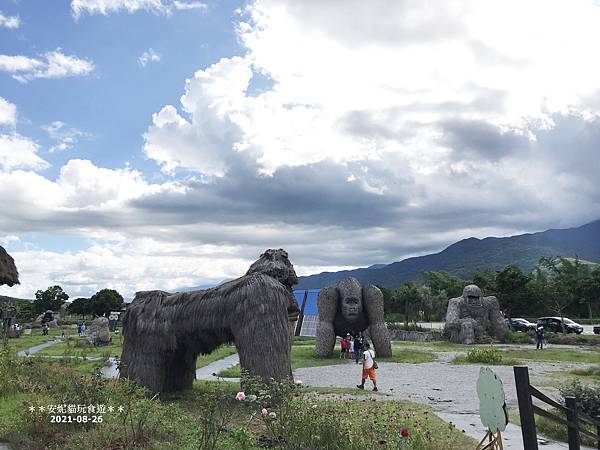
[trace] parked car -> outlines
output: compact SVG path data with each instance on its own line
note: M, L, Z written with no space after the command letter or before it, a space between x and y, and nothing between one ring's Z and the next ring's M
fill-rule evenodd
M531 331L536 329L536 325L522 318L511 318L506 320L509 328L514 331L520 331L524 332Z
M540 325L544 327L545 331L558 332L563 332L563 328L561 322L561 317L544 317L538 319L537 325L540 326ZM565 331L568 333L575 333L580 334L584 331L582 326L567 318L562 318L563 322L565 326Z
M600 334L600 325L597 325L593 327L593 330L594 334Z

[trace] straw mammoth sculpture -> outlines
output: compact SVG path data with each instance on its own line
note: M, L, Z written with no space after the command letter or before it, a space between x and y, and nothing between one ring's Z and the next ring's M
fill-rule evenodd
M240 359L241 367L266 382L271 379L280 380L291 377L291 328L300 313L291 287L299 281L284 249L265 251L242 277L207 290L171 294L161 291L138 292L124 315L124 341L120 372L121 377L135 380L153 392L171 392L191 388L195 377L197 355L210 353L223 343L235 343Z
M336 336L344 336L348 333L354 334L364 331L368 328L377 356L388 357L392 355L388 331L384 321L384 308L382 291L374 285L361 286L357 279L349 277L339 282L336 286L328 286L320 291L317 299L318 313L318 321L316 335L316 354L320 357L326 357L330 356L335 345Z
M0 286L5 285L12 286L19 283L18 272L13 259L6 251L1 245L0 248Z

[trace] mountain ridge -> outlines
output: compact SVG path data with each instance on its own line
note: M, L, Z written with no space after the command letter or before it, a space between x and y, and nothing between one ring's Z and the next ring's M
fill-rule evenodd
M517 265L525 272L529 272L542 256L554 256L577 257L591 262L600 263L600 219L577 227L562 229L552 229L506 237L466 238L451 244L440 252L406 259L381 266L377 264L364 268L334 272L324 272L312 275L299 277L299 283L294 289L309 289L320 288L335 283L348 276L353 276L364 284L375 284L390 288L394 288L407 281L420 280L422 271L445 271L461 277L468 278L476 271L489 267L496 270L511 264Z

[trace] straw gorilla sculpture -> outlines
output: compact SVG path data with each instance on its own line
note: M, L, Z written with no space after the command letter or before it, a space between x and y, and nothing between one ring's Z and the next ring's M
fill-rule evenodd
M507 331L507 327L500 311L499 303L496 297L492 296L482 297L481 290L477 285L469 285L464 288L462 297L450 299L448 306L445 327L450 336L450 341L458 343L469 344L483 341L485 334L485 325L487 320L490 320L493 328L495 337L499 339L503 339Z
M388 357L392 355L388 331L384 321L383 293L374 285L361 286L357 279L349 277L339 282L336 286L328 286L320 291L317 299L318 313L318 321L316 335L316 354L320 357L326 357L330 356L335 345L336 336L345 336L349 333L354 334L368 329L378 357Z
M221 344L234 342L240 358L241 367L266 382L270 379L280 380L291 377L291 328L300 313L291 287L299 281L284 249L274 250L269 249L263 253L242 277L207 290L171 294L161 291L138 292L124 315L124 340L120 372L121 377L135 380L153 392L172 392L191 388L195 377L197 355L210 353Z

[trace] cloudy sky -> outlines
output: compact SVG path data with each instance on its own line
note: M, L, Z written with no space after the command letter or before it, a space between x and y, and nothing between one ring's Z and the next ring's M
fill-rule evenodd
M0 242L14 257L21 275L21 286L0 288L0 294L24 297L57 282L73 297L89 295L106 286L131 297L136 290L204 285L240 276L265 248L286 248L299 275L386 263L439 250L462 238L496 236L578 225L600 218L600 4L599 0L460 1L430 2L419 0L264 0L260 1L172 0L1 0L0 5Z

